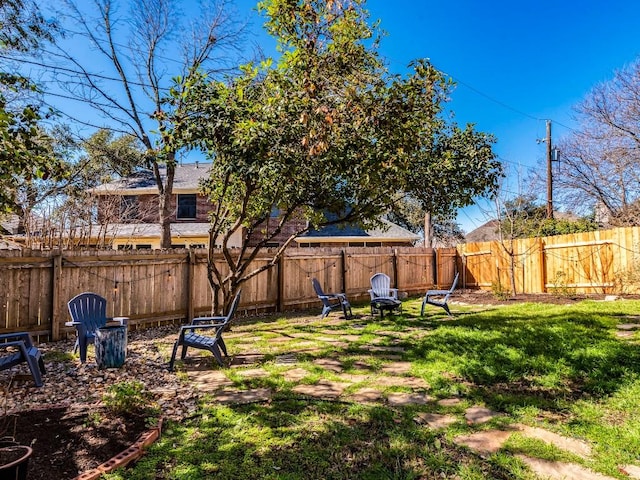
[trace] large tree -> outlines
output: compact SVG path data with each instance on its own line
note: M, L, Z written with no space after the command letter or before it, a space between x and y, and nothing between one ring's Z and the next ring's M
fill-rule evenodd
M48 53L45 68L51 74L49 87L53 94L54 83L65 90L66 103L54 102L59 111L75 124L95 129L106 128L118 135L133 136L144 153L139 167L153 169L159 194L158 215L162 233L161 246L167 249L171 244L171 201L174 176L180 148L167 133L189 129L190 125L181 121L185 117L183 103L179 101L169 103L162 101L171 88L177 99L192 82L195 72L205 72L212 76L226 69L230 51L238 47L243 27L233 16L230 0L199 1L197 10L188 16L179 6L189 7L188 3L177 0L63 0L58 14L67 39ZM91 55L78 49L78 45L86 45Z
M594 208L607 223L615 225L640 225L640 59L615 73L612 79L595 86L575 109L579 127L561 142L560 172L554 178L557 190L572 208Z
M0 55L2 62L0 69L0 213L19 211L19 188L37 178L46 178L63 174L59 157L55 155L50 136L46 134L41 122L48 113L43 113L38 100L38 89L31 79L17 72L9 62L11 55L39 51L43 43L52 41L55 26L46 22L35 3L27 1L3 0L0 4Z
M414 61L411 74L402 77L388 73L377 52L378 34L375 24L371 25L361 0L267 0L258 5L266 17L266 30L279 41L280 61L245 66L241 75L225 83L203 77L186 92L188 97L174 95L175 102L187 102L192 113L192 127L181 140L207 151L214 161L205 191L213 203L209 271L216 307L219 291L226 306L242 283L274 265L294 238L308 229L347 221L372 224L391 208L400 194L411 194L423 207L447 215L457 207L467 205L475 195L491 193L502 170L491 149L492 138L469 127L461 128L446 122L440 114L451 83L427 61ZM265 264L255 267L251 262L262 249L272 243L294 219L302 220ZM230 248L228 241L237 231L244 232L241 249ZM223 269L213 261L216 243L221 246L226 263ZM264 228L274 211L278 213L276 223Z

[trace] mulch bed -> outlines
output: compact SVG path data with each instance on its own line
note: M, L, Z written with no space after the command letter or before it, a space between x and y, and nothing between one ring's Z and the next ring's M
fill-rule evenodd
M15 439L18 443L33 447L33 454L29 460L28 473L29 480L71 479L84 472L96 467L131 446L147 428L144 417L130 415L124 416L115 415L102 407L89 408L67 407L62 406L22 412L16 415Z

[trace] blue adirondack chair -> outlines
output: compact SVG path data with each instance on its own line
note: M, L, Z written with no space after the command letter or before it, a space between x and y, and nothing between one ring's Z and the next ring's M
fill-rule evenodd
M77 337L74 349L74 354L79 348L80 354L80 359L82 363L86 362L87 348L89 344L94 343L95 339L95 333L97 329L105 326L107 322L113 320L106 317L106 299L97 294L90 292L84 292L71 299L68 303L68 308L73 322L66 322L65 326L75 326L77 330ZM119 323L123 325L123 319L118 319Z
M45 374L45 368L43 359L38 348L34 345L28 332L16 332L18 333L0 334L0 370L8 369L23 362L27 363L36 386L40 388L43 384L41 374Z
M220 366L224 366L224 362L222 356L228 357L227 349L222 336L223 332L232 319L237 309L240 300L241 290L239 290L234 298L226 316L213 316L197 317L192 320L191 324L182 326L180 329L178 338L174 345L169 365L169 371L173 370L178 347L182 345L181 359L185 359L188 347L207 350L211 352Z
M325 294L322 289L319 282L315 277L312 280L313 287L318 297L323 302L323 308L321 318L326 317L333 310L342 309L343 312L346 319L353 317L350 304L345 293L335 293Z
M450 296L456 288L459 276L459 273L456 273L450 289L446 290L429 290L427 291L423 300L421 311L421 316L425 315L424 314L425 307L427 304L443 308L449 316L452 316L448 304L448 300Z

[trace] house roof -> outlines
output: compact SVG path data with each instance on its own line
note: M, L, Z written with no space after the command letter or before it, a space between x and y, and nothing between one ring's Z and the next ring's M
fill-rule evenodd
M108 195L117 194L121 195L134 194L157 194L158 190L153 172L152 170L145 169L136 172L130 176L106 183L89 190L92 193L98 195ZM197 162L193 164L176 165L173 187L173 193L196 193L199 189L200 181L208 176L211 164ZM160 170L163 181L166 177L166 167L162 166Z
M330 242L367 241L371 242L380 241L387 241L413 242L420 240L420 236L404 228L385 219L381 219L383 226L366 230L350 224L345 225L343 224L330 225L317 230L311 230L305 234L300 236L295 239L298 243L313 242Z
M142 239L146 238L151 239L161 237L161 229L159 223L113 223L105 226L97 225L92 226L96 235L103 234L109 238L135 238ZM196 237L207 236L209 232L210 223L171 223L171 232L173 236Z
M499 237L498 231L499 227L499 221L494 219L489 221L465 235L465 241L468 243L479 242L483 242L497 240Z
M19 234L21 230L22 224L21 220L19 216L14 214L8 214L0 216L0 233L10 234L14 235Z

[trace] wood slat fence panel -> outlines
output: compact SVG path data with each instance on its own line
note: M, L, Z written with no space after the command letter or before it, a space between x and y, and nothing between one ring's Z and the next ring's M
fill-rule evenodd
M45 339L73 334L74 329L63 325L70 320L67 303L74 295L90 290L106 298L108 316L129 316L132 328L185 320L193 316L212 314L212 294L207 278L207 250L192 251L177 249L168 251L46 251L0 251L0 332L28 331ZM321 308L310 279L317 277L326 291L347 291L351 302L367 300L371 276L378 272L385 272L401 290L415 295L435 285L436 250L420 248L354 248L330 248L290 249L278 265L257 275L244 284L240 309L251 312L277 311L306 308ZM455 258L446 253L436 268L443 268L445 277L453 273ZM270 260L269 252L262 252L257 257L249 269L258 268ZM226 271L226 264L221 255L213 258L218 267Z

